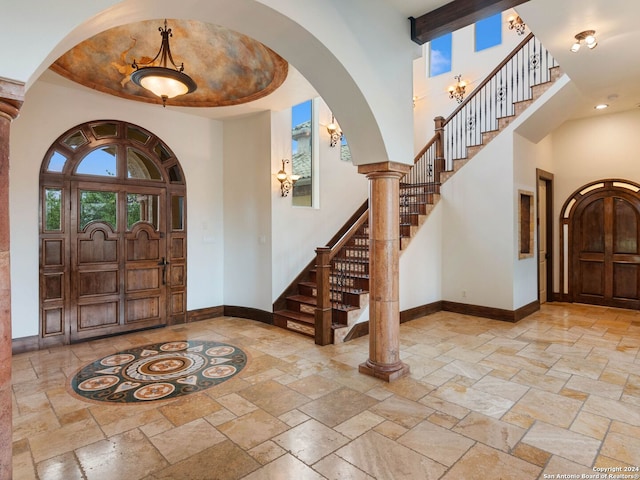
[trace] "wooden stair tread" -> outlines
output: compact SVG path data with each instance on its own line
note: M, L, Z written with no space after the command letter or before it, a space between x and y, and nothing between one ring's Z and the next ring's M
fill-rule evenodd
M310 314L306 314L301 312L297 312L289 310L280 310L275 312L274 311L274 315L278 315L289 319L310 325L315 326L315 319L314 315Z
M298 295L292 295L287 297L287 299L295 301L301 303L303 303L316 306L317 302L317 298L316 297L297 294Z

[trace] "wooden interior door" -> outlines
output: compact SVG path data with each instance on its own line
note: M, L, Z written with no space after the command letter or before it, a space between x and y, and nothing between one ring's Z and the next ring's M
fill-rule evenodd
M640 234L640 200L632 194L613 187L586 197L577 207L571 223L572 288L574 301L585 303L635 309L640 308L640 252L638 246Z
M147 187L127 187L122 185L81 182L73 182L71 188L71 265L70 340L75 341L166 324L167 313L166 290L166 214L163 210L166 205L164 190Z
M547 247L547 182L538 178L538 206L537 210L538 214L538 249L539 271L538 275L539 281L539 300L541 304L547 302L547 289L548 267L547 258L548 254Z

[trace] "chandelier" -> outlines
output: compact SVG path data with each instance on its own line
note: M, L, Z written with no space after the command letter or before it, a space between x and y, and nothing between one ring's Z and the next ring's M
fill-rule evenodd
M130 76L133 83L150 91L162 99L163 106L166 106L167 99L193 92L197 87L196 83L187 74L183 73L184 67L182 62L179 67L174 61L170 50L169 41L169 37L172 37L172 30L167 27L167 20L165 19L164 24L164 28L158 27L162 37L160 49L155 57L147 63L138 64L134 58L132 65L134 70ZM169 61L173 68L167 66Z
M453 85L448 88L449 98L454 99L459 103L462 103L465 94L466 86L466 82L461 80L461 73L453 78L457 80L456 85Z

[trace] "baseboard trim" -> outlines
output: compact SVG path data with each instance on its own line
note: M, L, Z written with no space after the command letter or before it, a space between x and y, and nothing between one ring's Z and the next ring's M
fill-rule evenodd
M217 306L215 307L210 307L192 310L187 311L187 323L195 322L205 320L207 319L220 317L224 315L224 306Z
M405 310L400 312L400 323L402 323L413 320L417 318L435 313L443 310L442 301L438 301L431 303Z
M12 355L34 351L39 350L40 348L38 335L31 336L12 339Z
M460 303L447 301L442 301L443 312L444 311L491 319L514 323L540 309L540 305L538 299L516 310L510 310L474 305Z
M228 305L224 305L224 316L239 317L243 318L257 321L263 323L273 325L273 312L266 311L249 307L234 306Z

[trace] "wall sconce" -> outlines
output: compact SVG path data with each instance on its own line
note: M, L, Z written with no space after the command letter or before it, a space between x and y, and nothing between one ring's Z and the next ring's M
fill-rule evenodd
M457 80L457 84L448 88L449 98L454 99L459 103L462 103L465 94L466 86L466 82L461 80L461 74L453 77Z
M282 159L282 167L280 171L276 174L276 178L280 181L281 185L281 196L286 197L292 189L295 183L300 177L300 175L288 175L285 170L285 163L289 163L289 159Z
M327 126L327 130L330 136L330 146L335 147L338 142L342 140L343 133L339 127L335 122L334 116L332 113L332 118L331 122Z
M571 52L576 53L580 50L582 41L584 41L585 45L590 49L597 47L597 42L594 30L586 30L575 35L575 41L570 49Z
M525 32L526 25L520 17L516 15L517 16L511 16L507 19L509 24L508 26L509 30L515 30L518 35L522 36Z

